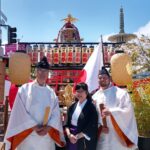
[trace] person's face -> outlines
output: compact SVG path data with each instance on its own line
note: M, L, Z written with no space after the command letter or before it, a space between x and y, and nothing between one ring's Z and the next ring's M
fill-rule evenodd
M87 96L87 92L81 88L77 90L76 89L75 95L77 99L81 102L85 100Z
M102 75L100 75L98 76L99 80L99 85L103 88L107 88L109 86L110 82L110 77L108 75L104 74Z
M41 68L38 68L37 71L37 76L36 76L39 83L40 84L44 84L46 81L48 77L49 71L49 70Z

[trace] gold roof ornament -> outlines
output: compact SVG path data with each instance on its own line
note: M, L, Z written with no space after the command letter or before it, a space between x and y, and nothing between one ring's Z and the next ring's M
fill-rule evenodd
M58 97L60 105L65 105L65 99L64 95L65 91L61 89L61 90L58 91Z
M72 23L77 21L78 19L71 16L73 15L69 14L68 13L68 17L61 20L62 21L67 22L65 23L69 22Z

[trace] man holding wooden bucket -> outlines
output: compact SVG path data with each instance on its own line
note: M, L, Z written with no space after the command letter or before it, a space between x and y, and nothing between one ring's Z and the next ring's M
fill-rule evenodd
M24 85L20 87L16 97L14 105L11 113L9 122L5 137L6 146L6 150L15 150L17 147L17 150L55 150L55 143L61 147L63 147L65 143L64 140L62 125L60 115L58 100L56 95L52 88L45 84L48 77L50 65L47 61L46 57L42 57L44 58L35 66L37 67L36 74L36 78L33 82L24 84Z
M111 80L111 78L108 72L105 67L101 67L103 68L99 71L98 79L99 77L99 83L100 87L98 91L92 97L96 104L99 114L99 135L98 139L97 150L135 150L137 143L138 138L137 127L134 114L133 108L130 99L129 95L126 90L124 90L112 85Z

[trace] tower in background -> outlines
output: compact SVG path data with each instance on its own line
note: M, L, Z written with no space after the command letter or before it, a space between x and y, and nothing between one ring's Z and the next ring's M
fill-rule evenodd
M123 8L121 5L120 12L120 30L118 34L110 36L109 38L108 36L108 40L112 42L127 42L137 37L135 34L131 34L125 33L124 28L124 13Z

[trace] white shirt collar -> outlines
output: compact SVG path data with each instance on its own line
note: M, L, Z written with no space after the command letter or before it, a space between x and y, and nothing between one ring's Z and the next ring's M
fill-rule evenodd
M74 111L72 116L71 123L72 125L77 126L78 119L81 113L83 108L85 105L87 101L87 100L88 99L84 100L81 104L78 102L76 107Z

